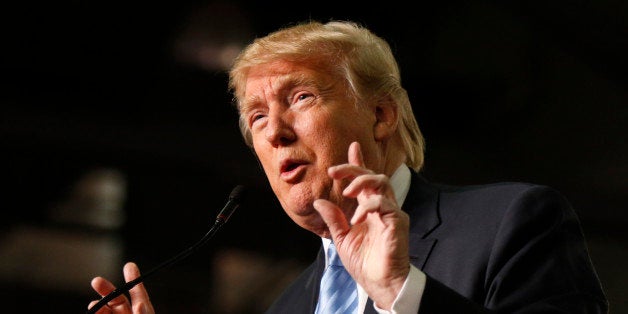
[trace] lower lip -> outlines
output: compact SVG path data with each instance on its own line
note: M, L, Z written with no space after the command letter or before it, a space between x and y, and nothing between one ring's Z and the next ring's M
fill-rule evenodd
M305 172L305 167L304 165L300 165L289 171L286 171L281 173L280 178L284 181L288 183L296 183L302 177Z

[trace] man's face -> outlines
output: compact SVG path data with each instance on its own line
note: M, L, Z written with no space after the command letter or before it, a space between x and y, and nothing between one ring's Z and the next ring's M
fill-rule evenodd
M326 226L312 205L313 201L320 198L328 199L340 205L349 219L356 204L353 200L344 200L341 193L346 184L336 184L327 174L327 170L330 166L346 163L349 144L354 141L359 141L362 146L366 165L369 166L370 151L374 150L373 129L375 114L368 109L358 109L353 98L348 95L345 82L330 75L314 71L306 67L286 62L275 62L254 67L250 70L240 111L251 131L254 151L259 159L273 190L285 211L298 225L323 237L328 235Z

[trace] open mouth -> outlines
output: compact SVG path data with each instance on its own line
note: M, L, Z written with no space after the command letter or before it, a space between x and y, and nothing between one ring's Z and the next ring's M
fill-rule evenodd
M291 183L295 182L301 177L305 170L305 162L296 160L286 160L281 163L280 172L281 178L285 181Z
M283 165L281 171L282 173L287 172L289 172L297 168L300 164L298 163L289 163L285 165Z

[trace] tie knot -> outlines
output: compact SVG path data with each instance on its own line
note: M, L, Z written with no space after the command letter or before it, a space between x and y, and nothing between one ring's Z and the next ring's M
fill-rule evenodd
M327 253L330 265L339 266L343 266L341 261L339 257L334 244L332 243L330 243Z

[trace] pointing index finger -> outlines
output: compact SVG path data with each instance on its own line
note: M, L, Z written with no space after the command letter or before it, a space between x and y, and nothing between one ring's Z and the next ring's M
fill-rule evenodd
M359 142L355 141L350 144L348 151L348 160L351 165L359 166L360 167L364 167L364 163L360 145Z

